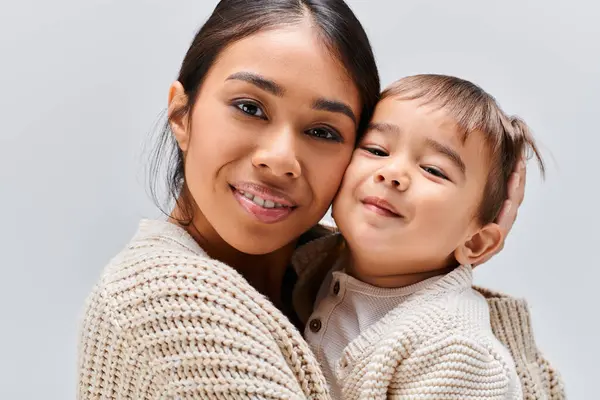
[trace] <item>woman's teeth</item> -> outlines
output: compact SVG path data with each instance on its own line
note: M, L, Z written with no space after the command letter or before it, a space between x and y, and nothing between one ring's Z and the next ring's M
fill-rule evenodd
M266 200L258 196L239 190L237 191L242 194L242 195L261 207L268 208L280 208L285 207L285 206L279 203L274 202L270 200Z

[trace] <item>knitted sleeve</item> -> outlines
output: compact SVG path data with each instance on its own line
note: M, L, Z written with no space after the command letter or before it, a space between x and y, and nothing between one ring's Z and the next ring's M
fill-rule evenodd
M144 276L141 272L132 280L126 279L119 283L121 290L112 290L110 295L98 291L89 302L84 323L80 354L79 399L197 399L290 399L329 398L317 370L310 365L310 358L296 336L301 340L300 334L289 329L279 318L275 308L250 287L242 278L216 266L183 265L176 268L150 269L151 274Z
M476 289L486 297L490 311L490 320L494 334L510 352L515 361L516 367L523 389L524 397L528 399L536 399L541 398L551 400L563 400L567 398L564 383L560 374L542 354L535 341L529 308L524 300L516 299L481 288Z
M409 339L399 341L389 347L390 351L373 357L386 361L379 363L379 370L373 370L372 364L365 365L364 380L344 387L344 399L399 399L446 400L504 400L520 398L510 387L509 370L491 350L469 338L458 335L444 335L416 346L412 345Z
M459 335L450 335L436 338L423 345L411 354L395 369L390 387L391 398L403 398L414 396L425 399L498 400L512 399L510 383L509 369L491 349L470 338Z

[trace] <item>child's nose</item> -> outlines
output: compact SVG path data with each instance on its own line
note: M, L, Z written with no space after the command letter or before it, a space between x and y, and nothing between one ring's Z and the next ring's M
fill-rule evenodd
M405 191L409 188L410 184L410 177L405 173L395 173L389 170L381 171L375 175L375 182L385 184L391 186L391 187L400 191Z

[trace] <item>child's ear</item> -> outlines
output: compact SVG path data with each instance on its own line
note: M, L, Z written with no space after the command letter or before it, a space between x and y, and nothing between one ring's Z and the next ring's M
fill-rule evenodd
M180 82L176 81L170 86L168 102L168 119L171 130L181 150L185 153L189 145L189 135L188 112L185 112L188 102L188 97L183 86Z
M465 265L465 264L476 265L488 255L493 254L497 251L502 244L504 239L504 235L502 230L498 224L494 223L489 223L477 231L455 250L454 255L456 259L460 264Z

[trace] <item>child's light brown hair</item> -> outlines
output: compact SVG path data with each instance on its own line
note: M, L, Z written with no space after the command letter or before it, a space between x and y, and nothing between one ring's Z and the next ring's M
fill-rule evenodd
M445 75L425 74L403 78L390 85L382 94L381 99L392 98L399 100L419 100L423 105L436 106L446 112L449 117L453 119L466 138L471 132L478 131L483 134L491 155L489 174L478 216L483 225L494 221L508 195L508 180L518 162L528 153L533 152L539 164L542 175L545 176L545 165L528 126L523 120L516 116L507 115L492 96L473 83L459 78Z

